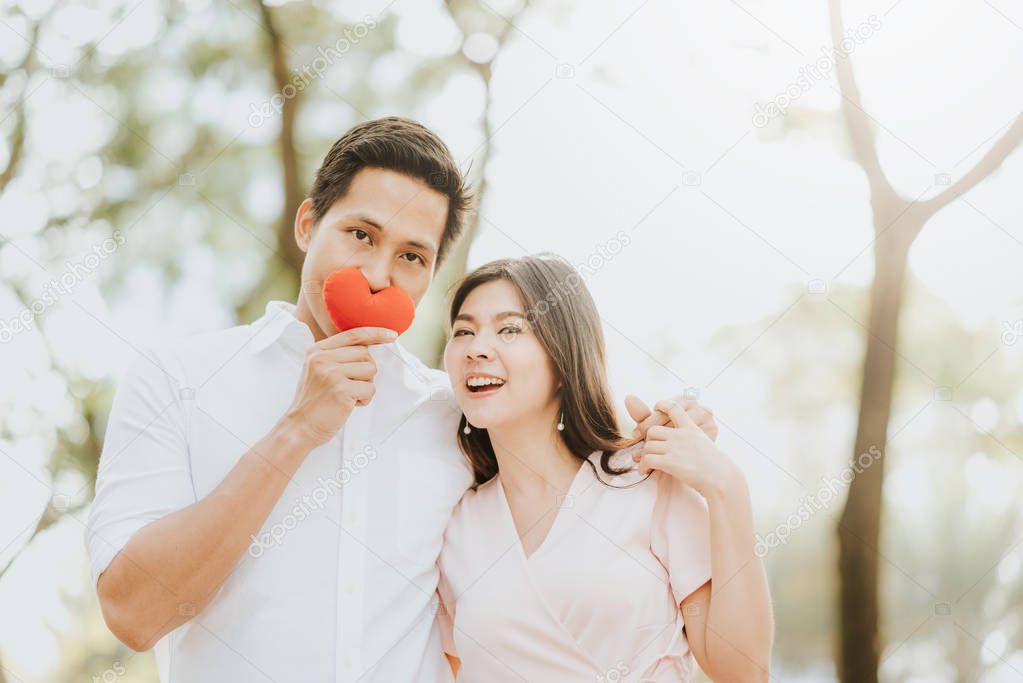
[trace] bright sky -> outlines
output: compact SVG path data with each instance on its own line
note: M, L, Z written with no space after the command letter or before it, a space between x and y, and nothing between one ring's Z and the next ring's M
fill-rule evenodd
M763 379L735 366L708 342L720 328L779 315L815 280L863 285L871 278L871 229L864 176L849 159L834 111L839 101L831 71L791 102L790 118L810 122L805 130L785 131L786 119L753 126L754 106L780 96L828 47L826 4L793 6L764 2L694 4L652 0L579 6L544 1L520 19L515 37L498 61L494 79L494 149L481 230L469 266L499 257L539 251L556 251L576 263L600 264L588 282L605 320L614 389L656 399L693 385L736 431L722 433L722 443L763 486L756 494L761 507L800 493L786 475L785 435L766 418ZM1023 105L1023 26L1023 8L1007 0L963 4L944 0L862 1L847 11L846 27L872 30L852 54L867 110L875 120L882 164L900 193L912 198L936 193L941 173L957 179L973 165ZM949 206L926 227L911 253L911 271L967 325L991 327L993 346L1004 325L1023 319L1023 153L1018 153L964 202ZM123 302L105 302L96 289L97 278L87 278L46 315L54 350L97 377L121 371L131 348L75 305L75 301L140 347L159 338L229 325L224 312L202 308L210 289L245 286L263 255L257 244L248 262L225 274L213 252L189 247L189 221L175 207L155 210L150 221L179 221L188 284L175 291L170 310L152 311L147 303L163 295L160 274L141 269L131 274ZM77 592L85 566L80 524L69 520L40 540L0 587L2 609L22 616L0 622L0 641L10 664L30 677L42 677L57 652L45 624L63 624L58 582ZM90 140L112 123L101 111L52 87L39 93L33 148L40 158L68 155L80 186L94 184L103 170L91 156ZM408 51L373 69L373 83L396 90L414 59L457 49L457 34L433 2L340 2L347 17L357 21L386 5L403 20L399 35ZM26 333L0 349L0 403L8 423L32 431L31 404L57 414L71 410L57 379L29 379L46 361L37 336ZM47 497L45 455L52 445L21 438L16 445L0 440L0 448L19 462L0 457L0 496L14 512L0 518L0 549L33 521ZM458 76L411 114L437 130L461 160L470 157L481 143L475 119L483 96L478 82ZM39 194L8 192L0 201L0 215L15 216L16 234L30 234L47 219L46 201ZM103 41L110 54L147 40L160 24L146 3ZM106 27L102 14L70 6L64 26L81 40ZM244 130L250 102L267 98L255 85L228 104L225 129ZM271 217L280 203L277 187L254 171L251 200ZM837 469L848 455L853 415L840 421L830 462ZM171 69L154 90L154 107L181 90ZM17 273L31 267L21 254L0 251L0 266ZM974 463L969 474L982 486L1006 476ZM189 128L185 120L161 138L168 151ZM18 310L0 296L0 320L8 321ZM325 127L327 110L309 114L305 125ZM272 126L243 132L248 140L273 135ZM85 237L70 253L88 253L96 242ZM471 49L487 54L487 40L476 39ZM0 550L0 563L18 546ZM499 11L514 3L491 3ZM61 482L73 491L81 482Z

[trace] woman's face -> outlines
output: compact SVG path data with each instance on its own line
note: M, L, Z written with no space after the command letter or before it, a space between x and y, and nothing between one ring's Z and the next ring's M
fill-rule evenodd
M499 279L482 284L471 291L464 301L453 324L451 336L445 351L445 364L455 395L470 425L477 428L493 429L519 422L534 421L545 412L556 411L556 390L553 363L528 323L522 301L515 287L508 280Z

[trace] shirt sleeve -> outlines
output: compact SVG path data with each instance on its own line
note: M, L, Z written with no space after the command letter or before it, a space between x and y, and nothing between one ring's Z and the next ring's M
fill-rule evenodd
M709 532L709 515L705 501L695 490L673 477L662 472L655 472L659 479L657 501L655 505L651 529L651 550L668 572L670 585L677 604L681 604L684 599L711 579L711 566Z
M195 492L190 472L185 411L185 402L193 396L181 379L172 375L169 364L154 353L148 353L134 362L120 383L110 412L96 479L96 491L85 530L85 539L94 586L102 573L135 533L148 524L195 502Z

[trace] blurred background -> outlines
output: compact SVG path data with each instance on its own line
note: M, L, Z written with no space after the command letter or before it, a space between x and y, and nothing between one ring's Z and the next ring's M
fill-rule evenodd
M577 264L601 309L616 396L633 392L650 401L687 390L716 411L722 447L746 469L756 509L759 550L769 571L778 624L773 681L1023 682L1023 268L1023 88L1023 6L1011 0L873 0L814 2L632 0L616 3L505 0L290 2L174 0L1 0L0 28L0 681L157 681L152 655L123 648L105 629L89 579L82 537L111 398L129 359L152 342L252 321L270 299L295 299L301 257L292 240L293 215L329 145L359 120L393 114L417 118L440 134L477 186L481 203L468 236L440 274L405 344L434 366L444 340L440 314L448 283L466 269L499 257L553 250Z

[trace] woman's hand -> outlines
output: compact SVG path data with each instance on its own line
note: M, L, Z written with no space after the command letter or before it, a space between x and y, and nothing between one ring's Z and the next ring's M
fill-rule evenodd
M692 487L703 496L725 493L737 485L744 484L744 475L725 453L718 448L705 432L690 416L682 401L659 401L653 409L667 416L669 421L667 425L653 426L647 431L644 445L633 456L643 473L656 469L663 471Z

